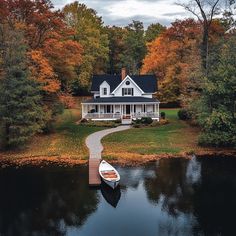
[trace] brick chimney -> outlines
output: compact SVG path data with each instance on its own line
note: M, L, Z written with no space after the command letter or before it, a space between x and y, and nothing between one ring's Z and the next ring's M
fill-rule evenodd
M126 68L122 68L121 73L122 82L126 77L127 75L126 71Z

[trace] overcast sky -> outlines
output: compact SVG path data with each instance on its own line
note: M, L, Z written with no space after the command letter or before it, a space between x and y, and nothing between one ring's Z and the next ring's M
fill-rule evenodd
M102 16L103 20L106 25L111 25L124 26L128 24L133 20L139 20L143 22L145 26L149 25L149 24L158 22L167 26L176 19L181 19L185 18L189 16L182 8L175 5L176 0L81 0L78 2L86 4L89 7L94 9L97 11L98 15ZM68 3L75 1L71 0L52 0L56 8L61 8Z

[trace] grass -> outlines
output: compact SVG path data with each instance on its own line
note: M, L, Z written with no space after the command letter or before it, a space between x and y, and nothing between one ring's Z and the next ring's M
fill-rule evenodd
M143 128L137 129L132 129L128 131L112 134L108 136L103 139L103 143L105 147L105 155L110 157L123 157L145 155L169 154L173 154L177 155L183 152L192 152L197 146L197 141L198 131L190 126L186 123L182 121L178 120L177 115L178 109L167 109L163 110L166 114L167 119L171 122L169 124L158 127Z
M135 157L162 154L177 154L183 152L191 152L196 148L198 131L184 122L178 120L177 115L178 109L170 109L168 110L164 110L166 113L166 117L171 122L167 125L156 127L133 129L126 131L112 134L104 138L103 143L105 148L104 152L104 156L110 159L126 157ZM74 109L66 109L63 114L58 117L54 125L54 132L51 134L44 134L34 137L27 149L15 152L4 153L0 153L0 156L8 156L18 158L36 157L67 158L78 160L83 160L88 158L88 151L85 142L86 137L92 133L106 128L86 125L77 125L76 123L81 117L81 113L79 106Z
M57 120L54 125L54 132L51 134L45 134L39 135L33 138L30 144L27 149L21 151L6 153L0 153L5 156L9 156L18 158L33 157L68 157L74 159L86 159L88 156L88 151L85 145L85 140L88 135L94 132L104 129L104 127L88 127L75 124L81 118L81 114L79 109L66 109L62 115L58 116Z

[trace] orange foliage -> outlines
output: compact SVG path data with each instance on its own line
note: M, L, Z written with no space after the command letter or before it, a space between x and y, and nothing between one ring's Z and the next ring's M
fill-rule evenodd
M54 93L61 89L68 82L66 81L76 77L75 69L81 63L82 49L79 43L71 40L76 33L66 25L62 11L55 11L50 0L40 0L36 1L28 0L16 0L12 1L6 0L0 0L0 23L4 24L15 25L18 29L22 29L25 35L26 40L29 47L30 63L30 69L33 77L42 84L42 89L48 93Z
M82 48L80 44L74 41L70 40L63 41L59 41L56 39L51 39L46 42L45 41L44 47L43 49L45 54L49 57L53 64L57 63L61 64L65 66L75 66L80 64L82 60L82 55L81 57L82 52Z
M74 98L69 94L62 93L64 94L60 94L59 97L59 98L61 102L64 106L65 108L69 109L76 108L76 103Z
M30 54L31 62L30 66L31 76L32 78L37 80L42 86L43 90L50 93L54 93L58 91L60 88L60 80L59 82L49 62L43 55L41 51L36 50L32 50L29 54Z
M171 27L155 40L147 45L148 47L148 54L144 60L144 64L142 69L142 73L147 73L152 72L156 74L160 79L164 79L168 71L168 66L173 66L177 63L178 64L182 64L186 66L184 62L187 56L192 52L192 48L196 44L198 40L200 29L199 25L192 19L189 19L184 21L177 21L173 23Z
M159 79L160 83L160 87L161 97L164 101L174 101L179 100L181 93L182 88L187 80L193 64L199 62L199 52L198 48L200 39L199 38L200 33L201 29L198 23L191 19L186 19L188 20L174 22L171 27L155 40L147 45L148 49L148 53L145 59L143 64L142 73L153 73L157 75Z

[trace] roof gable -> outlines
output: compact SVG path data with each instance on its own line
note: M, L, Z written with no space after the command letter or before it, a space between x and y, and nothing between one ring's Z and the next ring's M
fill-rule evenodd
M152 93L150 94L157 92L158 88L157 87L157 79L155 75L132 75L130 76L129 76L138 86L144 93ZM92 81L91 91L93 92L97 92L100 90L100 86L105 80L110 86L110 90L113 91L119 86L122 81L121 76L122 75L108 75L104 74L106 75L97 75L93 76Z
M116 92L119 88L120 87L128 80L130 80L132 84L133 83L137 88L138 89L139 89L141 93L144 93L144 91L133 81L131 77L127 75L125 79L122 81L121 82L115 89L116 90L112 91L112 94Z

